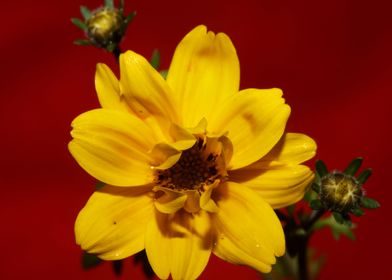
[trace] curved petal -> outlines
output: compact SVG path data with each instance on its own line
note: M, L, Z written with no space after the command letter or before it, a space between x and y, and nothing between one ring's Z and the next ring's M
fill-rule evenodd
M100 104L102 108L118 110L127 112L131 112L130 108L127 104L123 96L120 94L119 81L107 65L100 63L96 65L95 82L95 86Z
M160 119L168 119L173 122L177 122L176 112L170 100L171 96L171 91L167 84L160 74L156 71L146 59L140 55L132 51L128 51L120 55L120 88L121 94L123 94L129 105L138 116L144 119L152 115L153 116Z
M187 195L181 192L179 192L163 187L156 186L154 189L155 192L161 192L159 196L159 197L154 200L154 204L158 211L162 212L160 213L170 214L174 213L181 209L184 205L187 199Z
M301 165L297 165L283 166L272 169L257 168L253 165L239 170L233 171L229 173L230 180L241 184L250 188L255 191L268 203L274 208L281 208L293 204L302 198L307 187L314 178L314 174L307 166Z
M155 136L149 127L141 120L131 115L118 111L103 109L96 109L79 115L72 123L73 130L71 132L73 139L69 144L69 150L78 163L91 175L97 179L108 184L119 186L134 186L147 184L152 182L153 170L149 167L152 160L148 151L153 147Z
M150 263L155 273L162 279L167 279L171 273L173 279L196 279L204 269L208 262L212 246L212 239L210 221L209 217L203 210L196 214L191 214L184 211L180 211L173 215L165 215L157 212L156 217L148 226L145 241L146 252Z
M218 199L218 203L219 211L214 216L213 223L217 235L213 253L225 260L237 264L242 264L250 266L264 273L271 271L271 265L275 263L275 256L280 256L284 254L285 248L285 241L282 227L279 220L270 206L259 196L253 191L242 185L231 182L228 182L218 188L221 196Z
M97 254L101 259L110 260L122 259L132 255L140 251L144 248L144 238L147 224L154 216L154 208L152 198L149 194L149 188L121 188L109 186L105 186L100 190L95 192L90 198L84 208L80 211L75 224L75 231L76 241L82 248L90 253Z
M189 127L194 126L204 117L208 120L210 116L223 101L238 91L240 74L239 69L239 63L235 48L227 35L219 32L216 36L212 31L208 32L205 26L200 25L187 34L179 44L174 55L168 72L167 81L173 92L174 103L179 110L182 117L182 124Z
M285 133L280 140L268 154L255 163L255 166L260 167L274 166L279 165L294 164L298 164L308 160L312 158L316 153L317 146L315 141L307 135L298 133Z
M231 140L233 147L233 153L228 169L237 169L248 165L258 160L269 152L281 137L284 131L286 123L290 113L290 107L284 103L281 90L275 88L266 90L256 89L249 89L241 91L228 100L214 116L210 123L209 127L212 133L222 134L228 132L227 137Z

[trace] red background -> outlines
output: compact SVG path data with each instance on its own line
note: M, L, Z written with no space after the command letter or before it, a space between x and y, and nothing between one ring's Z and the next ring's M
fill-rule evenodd
M373 167L374 174L366 185L367 193L381 202L383 208L365 213L356 230L357 240L353 242L345 238L335 242L327 230L318 233L312 240L313 245L329 257L319 279L392 279L389 256L391 250L389 217L391 210L390 158L392 55L392 25L389 1L332 0L328 1L251 0L231 1L151 1L134 0L126 2L126 10L136 9L138 14L122 45L123 49L132 49L149 57L154 47L159 47L163 56L163 67L167 67L175 47L181 38L197 24L204 23L212 30L225 32L231 37L237 49L241 64L241 87L269 88L280 86L293 110L287 130L308 133L318 142L318 158L324 159L330 167L342 168L354 157L363 155L365 167ZM82 36L82 32L70 23L70 17L79 16L79 5L84 4L92 8L102 3L96 0L48 1L19 1L2 2L1 28L0 109L2 134L1 138L0 253L0 279L114 279L109 263L87 273L80 268L80 248L74 244L73 224L77 214L92 192L94 181L76 164L67 151L71 120L80 113L98 106L94 88L94 72L96 62L104 62L116 67L111 55L90 47L77 47L72 44L73 40ZM201 278L206 279L223 277L231 279L241 278L258 279L257 274L249 268L230 265L213 257ZM123 279L135 279L142 277L141 269L134 267L129 259L125 265Z

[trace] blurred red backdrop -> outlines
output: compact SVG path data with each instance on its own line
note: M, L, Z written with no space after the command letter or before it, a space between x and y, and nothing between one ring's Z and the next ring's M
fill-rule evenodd
M390 152L392 72L392 26L390 1L331 0L327 1L252 0L232 1L225 0L211 1L154 1L126 0L126 11L137 10L138 16L130 27L122 49L132 49L148 57L156 46L162 51L163 67L168 66L176 45L183 36L195 26L203 22L213 31L227 33L232 39L237 49L241 64L241 87L270 88L281 87L292 110L287 130L310 134L318 143L318 158L325 160L330 167L342 168L354 157L363 155L365 167L374 167L374 174L366 186L367 193L382 203L380 210L366 212L355 231L358 239L354 242L343 238L336 243L327 230L318 233L311 243L328 257L327 263L319 279L392 279L392 273L389 265L392 232L389 224L391 208L388 198L392 193L390 182ZM115 279L109 264L87 272L80 268L80 248L74 244L73 224L77 214L93 190L94 181L76 164L67 151L71 120L80 113L98 106L94 88L94 72L96 62L106 62L115 70L116 66L110 55L94 48L73 46L72 41L82 36L82 32L72 25L69 18L79 16L79 5L84 4L91 8L102 4L100 0L42 1L20 1L3 2L0 20L1 31L0 110L2 131L0 218L0 279ZM213 257L200 279L227 278L258 279L258 275L252 269L228 264ZM142 271L127 260L121 279L142 279Z

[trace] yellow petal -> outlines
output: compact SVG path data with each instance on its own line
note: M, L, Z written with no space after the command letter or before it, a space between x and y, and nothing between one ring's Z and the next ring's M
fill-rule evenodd
M136 53L131 51L128 51L120 55L120 91L123 94L129 105L140 118L145 119L152 115L160 121L166 120L168 119L173 122L177 122L176 112L170 100L169 99L171 95L170 89L165 81L162 77L151 65L145 58Z
M267 202L274 208L281 208L295 203L302 198L307 187L314 178L314 174L307 166L301 165L280 166L273 169L266 169L260 168L255 164L248 167L233 171L229 173L230 180L241 184L250 188L255 191Z
M297 133L285 133L275 147L256 164L260 167L264 167L271 166L289 164L297 164L301 163L310 159L314 156L316 152L317 146L314 140L308 136L303 134Z
M167 279L171 273L173 279L196 279L204 269L208 262L212 246L212 240L210 224L210 220L207 214L203 210L196 214L191 214L184 211L180 211L173 215L165 215L157 212L156 219L151 222L148 226L145 241L146 252L150 263L155 273L162 279Z
M186 129L179 126L173 123L170 129L170 133L174 142L170 144L178 150L182 151L190 148L195 144L196 140L196 139L192 133L191 133Z
M221 196L218 202L219 211L214 215L213 224L217 234L213 253L225 260L237 264L241 264L250 266L262 272L269 272L271 269L271 265L275 263L275 256L280 256L284 254L285 248L285 241L282 227L279 220L270 206L259 196L253 191L242 185L231 182L228 182L217 189L220 191Z
M187 195L182 193L183 192L178 192L162 187L155 187L154 190L162 192L160 196L156 199L154 200L154 204L157 209L162 213L167 214L171 214L176 212L181 209L184 205L187 199Z
M182 118L182 124L187 127L195 126L204 116L208 121L210 115L214 113L216 109L224 100L238 91L239 87L239 64L237 55L234 47L228 36L222 33L215 34L207 31L206 27L201 25L197 27L185 36L177 47L168 72L167 81L173 92L174 103L180 112Z
M127 112L131 111L126 102L124 98L120 93L119 82L113 73L107 65L99 63L101 64L97 64L95 76L95 85L99 101L102 108L118 110Z
M84 208L80 211L75 224L75 231L76 241L82 248L90 253L97 254L101 259L110 260L123 259L136 253L144 248L144 237L147 224L154 216L154 207L148 188L121 188L109 186L105 186L101 190L97 191L92 195Z
M290 107L284 103L281 90L277 89L257 90L259 89L248 89L240 92L228 100L216 113L211 121L209 127L212 133L222 134L228 132L227 137L231 140L233 147L233 152L230 164L228 169L237 169L248 165L258 160L269 152L282 136L290 111Z
M103 109L96 109L79 115L72 123L73 129L71 133L73 139L69 144L69 150L78 163L91 175L97 179L108 184L119 186L134 186L147 184L152 182L152 171L150 167L151 158L148 152L153 146L156 138L150 128L141 120L131 115L118 111Z

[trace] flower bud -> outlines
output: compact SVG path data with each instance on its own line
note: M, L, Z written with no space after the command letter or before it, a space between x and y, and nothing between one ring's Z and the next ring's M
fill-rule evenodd
M116 10L112 10L105 8L93 13L87 21L87 35L93 43L99 47L105 48L112 43L117 44L121 41L122 35L122 21L123 23L122 15Z
M336 172L329 173L322 177L320 181L320 199L325 208L333 211L343 213L347 213L359 207L360 202L363 195L363 192L360 184L355 177L340 172L334 171Z

